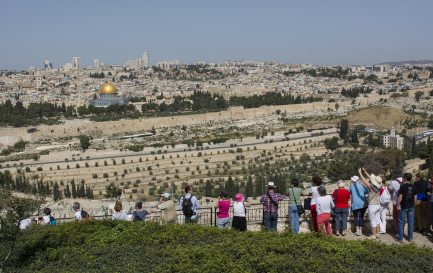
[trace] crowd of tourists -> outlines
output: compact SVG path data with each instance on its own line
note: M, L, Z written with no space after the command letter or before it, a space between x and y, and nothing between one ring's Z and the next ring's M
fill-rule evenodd
M379 239L380 234L387 234L387 219L388 211L392 211L392 233L396 235L396 240L402 243L405 224L407 223L407 240L412 242L414 230L425 236L432 235L433 215L433 179L429 180L417 173L413 182L412 174L406 173L401 177L388 180L384 177L368 173L364 168L360 168L357 174L352 176L349 182L341 180L337 181L337 189L328 193L321 178L317 176L312 178L312 186L302 201L301 197L304 192L300 187L298 179L292 179L286 194L280 193L273 182L268 182L266 193L260 197L260 202L263 206L263 223L267 231L277 231L279 205L281 201L288 199L288 218L292 232L296 234L300 232L300 217L305 214L304 219L311 219L312 230L329 235L347 236L349 216L353 216L352 229L356 236L368 235L369 238ZM220 229L230 228L242 231L247 231L247 207L251 206L251 199L246 197L241 193L237 193L233 198L223 191L213 205L217 209L216 224ZM198 198L194 195L192 186L187 186L178 204L187 224L198 223L200 216L199 212L200 204ZM113 209L112 220L129 221L145 221L150 213L143 208L142 202L136 202L134 212L128 215L123 209L121 201L116 201ZM167 223L177 223L176 207L169 193L162 193L157 208L161 212L160 221ZM76 202L72 205L75 221L82 221L89 218L89 214L81 208L80 203ZM57 224L57 220L52 216L49 207L43 210L44 216L38 218L39 224L53 225ZM23 219L18 223L22 230L31 224L31 219ZM366 212L367 213L369 230L363 229Z

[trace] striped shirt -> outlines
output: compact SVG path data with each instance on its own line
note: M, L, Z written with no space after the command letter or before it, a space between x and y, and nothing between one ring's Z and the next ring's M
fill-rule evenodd
M275 206L268 196L268 194L265 194L261 197L260 202L263 204L264 208L264 212L273 213L279 212L278 211L278 206ZM273 192L269 192L269 194L274 201L278 204L278 202L284 200L285 196L281 194Z

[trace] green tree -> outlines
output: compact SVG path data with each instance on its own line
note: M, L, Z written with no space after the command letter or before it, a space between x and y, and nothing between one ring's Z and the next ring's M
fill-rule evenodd
M56 181L53 187L53 199L54 201L58 201L58 200L62 199L62 194L59 188L59 186L57 182Z
M69 183L68 183L65 188L64 190L64 194L65 198L71 198L72 195L70 189Z
M205 195L206 197L210 197L213 196L212 193L212 185L210 181L208 180L207 179L205 186Z
M121 196L122 192L122 190L118 187L113 184L115 183L110 183L110 185L106 186L106 192L104 196L107 198L119 198Z
M225 190L230 198L233 198L235 194L235 185L233 180L231 176L230 175L225 185Z
M254 192L253 183L251 175L248 178L246 185L245 194L248 198L249 197L253 196Z
M35 211L39 209L40 205L44 203L44 197L32 195L29 195L25 197L16 197L10 189L4 184L0 184L0 240L1 244L0 259L0 272L4 272L3 271L13 253L18 239L22 232L19 227L19 224L21 220L29 218Z
M351 134L351 144L354 148L358 148L359 147L359 143L357 130L353 130Z
M333 151L337 149L339 146L338 142L338 138L336 137L331 137L333 138L328 138L324 140L324 144L326 149L329 150Z
M417 102L419 102L421 97L424 95L424 92L421 91L417 91L415 94L416 103Z
M71 182L71 186L72 190L71 192L72 198L76 198L78 197L77 193L77 189L75 183L75 181L73 180Z
M90 146L90 137L86 135L81 135L79 136L80 144L81 149L85 150L89 148Z
M339 130L339 134L340 138L344 140L346 144L348 135L349 128L349 124L347 119L342 119L340 122Z
M264 178L260 175L258 176L256 176L256 182L255 193L255 197L262 195L264 192Z

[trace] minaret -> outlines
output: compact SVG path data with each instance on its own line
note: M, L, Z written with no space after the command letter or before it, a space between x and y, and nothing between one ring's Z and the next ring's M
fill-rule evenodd
M389 134L393 137L395 137L396 136L394 126L392 126L391 130L391 134Z

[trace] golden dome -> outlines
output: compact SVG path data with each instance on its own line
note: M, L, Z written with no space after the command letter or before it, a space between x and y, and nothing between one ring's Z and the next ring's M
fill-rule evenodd
M99 91L100 94L117 94L117 90L116 86L111 83L107 83L103 84Z

